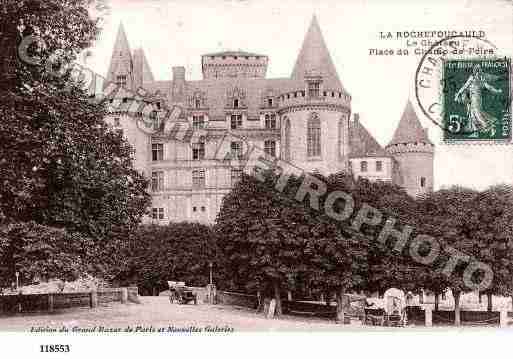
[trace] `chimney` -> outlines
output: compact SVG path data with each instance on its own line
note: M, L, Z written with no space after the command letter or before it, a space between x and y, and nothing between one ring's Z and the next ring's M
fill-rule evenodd
M181 66L173 67L172 68L173 81L172 84L172 101L179 103L183 103L185 100L185 67Z
M173 81L184 81L185 79L185 67L181 66L174 66L176 67L172 67L172 77Z

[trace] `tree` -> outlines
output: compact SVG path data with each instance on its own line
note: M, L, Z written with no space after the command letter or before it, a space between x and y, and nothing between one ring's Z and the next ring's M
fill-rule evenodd
M232 274L233 281L248 290L260 290L267 298L272 294L276 301L276 314L281 315L281 291L291 284L291 279L306 274L309 269L305 263L304 256L310 231L309 227L305 222L305 212L302 204L285 194L292 189L288 186L282 195L273 188L278 176L271 171L265 171L260 174L262 181L254 177L244 174L239 182L224 199L216 221L216 230L220 255L224 260L223 264L228 272Z
M442 287L450 288L453 294L455 302L455 325L460 325L460 300L461 294L472 290L464 283L463 276L466 265L460 260L449 275L443 271L455 250L466 255L473 252L473 247L479 243L475 240L472 226L469 226L472 217L476 215L473 204L479 192L470 189L459 187L453 187L448 189L444 189L428 194L423 198L419 200L419 216L422 220L422 231L432 236L438 240L441 246L440 254L433 265L436 269L429 272L423 287L436 291ZM431 289L429 285L436 285Z
M128 242L132 244L125 247L123 253L126 265L114 279L127 284L136 282L142 293L154 293L167 287L167 280L184 281L188 285L203 286L209 283L209 263L218 263L216 249L216 239L210 226L198 223L181 222L183 223L171 223L165 226L149 225L143 225L131 234Z
M2 265L0 269L0 285L8 285L13 281L14 275L13 270L19 272L22 281L39 281L59 277L65 280L73 280L86 271L86 265L80 256L75 255L83 250L82 246L87 242L87 238L80 238L81 234L68 232L64 229L58 229L40 225L33 222L13 223L0 227L0 261Z
M91 101L81 82L73 79L70 67L60 66L72 63L82 51L92 44L99 32L97 21L91 18L89 11L94 2L87 0L23 0L19 1L7 0L0 5L2 19L0 39L3 50L0 56L0 68L5 70L3 79L0 83L0 153L0 218L9 223L34 221L40 224L84 234L78 238L89 238L90 251L99 254L120 227L132 229L138 224L150 201L144 176L133 169L131 147L123 138L111 130L103 120L106 114L104 104ZM40 36L42 42L32 42L25 50L22 45L27 36ZM24 61L27 56L39 59L38 63ZM52 54L60 54L56 59Z

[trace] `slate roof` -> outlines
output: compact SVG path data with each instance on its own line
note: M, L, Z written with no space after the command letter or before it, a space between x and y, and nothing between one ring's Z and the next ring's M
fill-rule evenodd
M388 146L405 143L418 143L422 142L432 144L428 137L426 132L422 126L420 122L410 101L408 101L405 108L399 123L395 131L392 139Z
M359 120L350 121L349 132L350 150L349 157L353 158L372 157L392 157L375 139L363 125Z
M223 51L212 53L210 53L202 55L203 56L233 56L246 57L244 56L253 57L267 57L266 55L258 54L239 50L235 51L227 50L229 51Z
M292 79L303 81L308 73L317 74L322 75L324 88L333 89L344 89L340 80L328 49L326 45L316 17L314 16L305 37L291 76Z
M106 82L114 82L113 74L117 71L119 66L126 62L131 63L132 61L132 55L123 24L121 23L119 27L110 62L109 68L107 73ZM124 69L125 71L129 69Z

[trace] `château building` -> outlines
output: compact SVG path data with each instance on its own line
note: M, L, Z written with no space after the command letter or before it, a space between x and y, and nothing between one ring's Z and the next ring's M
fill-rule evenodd
M186 79L184 67L172 67L172 81L155 81L143 49L137 49L132 52L122 25L119 29L106 81L116 85L116 91L104 90L112 104L107 121L125 136L134 147L134 165L151 179L152 207L151 217L154 222L189 221L214 222L223 198L237 181L247 160L247 146L258 146L266 155L280 158L305 171L317 171L327 174L344 170L368 179L392 182L403 186L412 197L433 189L433 147L412 106L408 101L392 140L384 149L359 120L359 115L351 113L351 95L341 82L322 35L318 22L314 16L289 78L265 78L269 59L266 55L240 51L228 51L206 54L201 57L203 78L199 80ZM144 93L150 110L144 109L143 114L128 110L132 100L140 98L139 93ZM181 110L177 115L166 121L164 111L176 106ZM149 113L151 124L137 120L145 113ZM188 129L185 134L176 129Z

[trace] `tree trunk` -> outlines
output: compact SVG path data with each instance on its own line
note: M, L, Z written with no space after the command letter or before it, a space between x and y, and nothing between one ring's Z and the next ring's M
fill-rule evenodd
M276 280L273 284L274 292L274 294L276 302L275 316L278 317L282 315L282 308L281 295L279 283Z
M492 299L492 293L487 293L487 311L490 312L492 311L492 304L493 306Z
M439 293L435 293L435 311L438 311L439 309Z
M461 292L457 291L453 291L454 300L455 306L454 304L455 318L455 326L459 326L461 325L460 312L460 298Z
M341 289L337 294L336 296L337 300L337 309L336 322L342 324L344 324L345 320L345 310L348 308L349 304L349 297L345 294L345 290Z
M325 295L326 299L325 303L328 308L330 305L331 300L330 296L330 292L329 294L327 291Z

